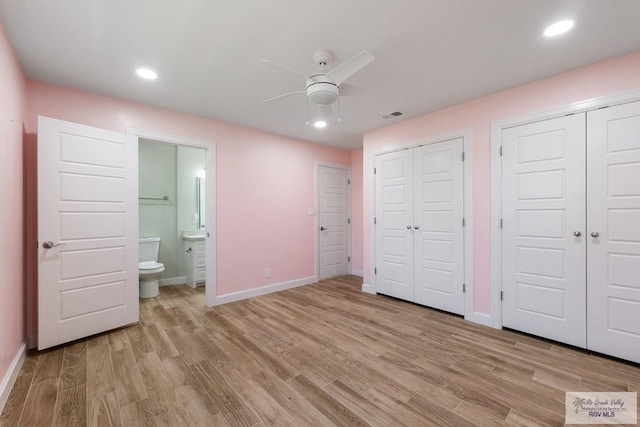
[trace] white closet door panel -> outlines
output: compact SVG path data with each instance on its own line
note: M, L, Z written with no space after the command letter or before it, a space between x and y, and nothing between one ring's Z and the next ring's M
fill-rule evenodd
M599 110L588 113L587 154L588 179L587 214L588 225L587 230L587 304L588 308L587 327L587 344L589 349L640 363L640 101ZM599 233L596 239L590 233Z
M376 266L377 270L376 279L377 292L410 301L414 301L413 276L413 235L412 231L413 221L412 203L413 195L413 171L412 154L410 150L401 151L376 156Z
M503 183L503 326L582 347L586 346L585 235L585 113L569 116L503 130L503 154L502 161Z
M413 150L414 166L414 226L419 228L414 228L415 284L415 302L428 306L459 314L464 314L464 296L463 292L464 272L463 211L463 139L453 140L419 147Z
M348 274L348 235L349 231L348 222L349 197L348 184L349 170L322 166L319 169L319 185L320 199L318 216L321 229L319 235L320 256L319 263L319 273L320 279L341 275Z

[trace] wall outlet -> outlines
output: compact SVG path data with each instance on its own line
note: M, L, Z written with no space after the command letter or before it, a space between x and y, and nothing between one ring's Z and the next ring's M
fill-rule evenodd
M265 268L264 271L264 276L265 278L269 278L271 275L271 273L270 268Z
M309 216L314 216L316 215L316 211L315 208L309 208L308 213Z

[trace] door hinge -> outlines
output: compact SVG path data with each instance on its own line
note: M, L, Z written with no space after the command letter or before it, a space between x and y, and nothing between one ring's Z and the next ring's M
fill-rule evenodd
M462 158L463 163L465 160L465 154L463 151L461 156Z
M501 145L499 148L499 156L502 156L503 154L503 148Z
M351 260L350 256L348 256L347 259L348 262L352 261Z
M347 182L348 185L350 185L350 179L348 179Z
M375 175L376 173L376 169L374 166L374 171L373 171Z
M377 273L377 268L374 268L374 275L378 274Z
M464 290L462 290L464 294L466 291L466 286L463 282L463 286L462 289Z
M348 225L349 224L351 224L351 221L349 217L347 220Z
M500 291L500 299L502 302L503 298L503 291Z
M374 217L374 225L377 224L377 219L378 218Z
M462 218L462 225L464 228L466 223L465 218Z
M500 218L500 227L502 230L503 226L503 220L504 219Z

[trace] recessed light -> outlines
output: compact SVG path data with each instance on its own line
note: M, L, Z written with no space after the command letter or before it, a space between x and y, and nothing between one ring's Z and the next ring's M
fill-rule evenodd
M571 29L574 25L574 21L569 19L565 20L562 20L548 26L543 32L544 36L549 37L554 37L565 33Z
M323 120L317 120L319 121L315 121L313 125L317 128L325 128L327 126L327 122Z
M146 68L139 68L137 69L136 70L136 74L140 77L145 79L152 80L156 79L159 75L154 71L150 69Z

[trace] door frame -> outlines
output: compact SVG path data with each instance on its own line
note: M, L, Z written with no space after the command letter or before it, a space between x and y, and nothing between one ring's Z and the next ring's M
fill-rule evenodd
M501 294L503 289L502 276L502 270L503 266L502 259L503 250L502 245L502 234L500 223L502 216L502 167L500 150L502 143L502 133L504 129L546 120L577 113L581 113L610 106L632 102L640 100L640 90L634 90L585 100L562 106L495 121L491 123L491 220L490 224L491 248L491 308L487 325L499 329L503 329Z
M375 165L376 156L392 152L415 148L424 145L429 145L459 138L463 138L463 150L465 157L463 164L463 212L465 223L463 235L464 249L464 283L466 288L464 305L465 309L464 319L482 324L489 325L489 316L474 311L473 252L473 173L472 128L463 128L423 138L397 146L386 146L373 153L371 159L371 165ZM372 178L373 185L369 189L370 204L368 212L370 247L370 267L369 283L363 284L362 291L373 294L377 294L376 276L373 270L376 265L376 233L374 221L376 209L376 177L373 168L368 172Z
M126 127L125 133L134 135L140 138L173 145L204 149L206 153L205 158L206 181L205 196L205 221L207 234L206 245L207 262L205 288L205 305L210 307L216 305L217 275L217 256L216 249L217 245L216 214L216 152L217 148L216 143L182 136L173 135L161 132L147 130L131 127Z
M352 250L352 224L351 199L352 195L351 188L351 166L332 162L315 160L315 183L314 187L315 191L315 208L313 208L314 224L314 240L315 255L314 259L315 263L315 280L317 283L320 279L320 254L319 223L318 217L320 202L320 167L328 167L347 171L348 176L347 195L348 204L347 207L347 217L349 220L347 224L347 242L348 274L352 274L351 248Z

